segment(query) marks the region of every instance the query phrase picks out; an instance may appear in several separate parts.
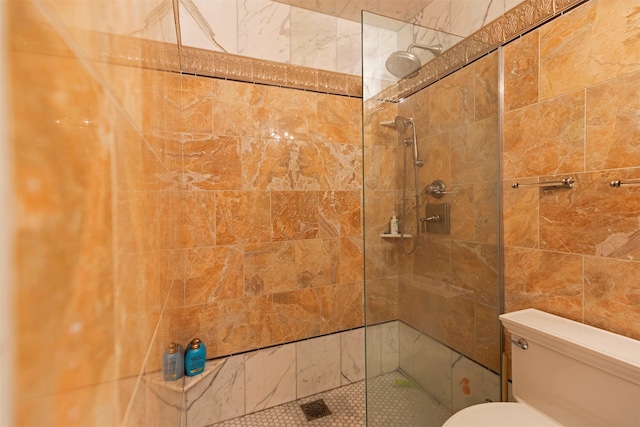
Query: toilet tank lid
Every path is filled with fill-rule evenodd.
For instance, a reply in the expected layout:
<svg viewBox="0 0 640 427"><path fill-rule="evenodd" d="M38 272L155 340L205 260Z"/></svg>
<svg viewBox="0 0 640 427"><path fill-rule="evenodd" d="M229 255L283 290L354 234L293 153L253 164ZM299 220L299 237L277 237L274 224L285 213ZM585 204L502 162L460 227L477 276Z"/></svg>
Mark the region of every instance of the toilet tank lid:
<svg viewBox="0 0 640 427"><path fill-rule="evenodd" d="M513 334L551 348L599 368L640 384L640 341L554 315L535 309L526 309L500 315L500 319L505 327Z"/></svg>

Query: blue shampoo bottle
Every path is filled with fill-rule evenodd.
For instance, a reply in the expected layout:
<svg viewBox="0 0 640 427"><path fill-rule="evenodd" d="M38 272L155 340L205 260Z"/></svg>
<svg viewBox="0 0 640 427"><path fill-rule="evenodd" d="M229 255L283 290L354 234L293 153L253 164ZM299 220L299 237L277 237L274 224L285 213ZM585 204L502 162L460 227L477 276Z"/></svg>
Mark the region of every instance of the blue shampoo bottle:
<svg viewBox="0 0 640 427"><path fill-rule="evenodd" d="M206 349L198 339L198 341L194 340L190 345L185 355L184 369L187 376L194 376L199 374L203 372L204 370L206 359Z"/></svg>

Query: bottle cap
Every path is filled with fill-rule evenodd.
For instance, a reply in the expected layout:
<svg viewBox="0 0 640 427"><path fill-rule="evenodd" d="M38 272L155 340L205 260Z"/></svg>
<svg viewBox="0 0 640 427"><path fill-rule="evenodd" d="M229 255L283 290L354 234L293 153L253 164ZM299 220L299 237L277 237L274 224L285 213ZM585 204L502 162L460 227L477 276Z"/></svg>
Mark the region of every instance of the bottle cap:
<svg viewBox="0 0 640 427"><path fill-rule="evenodd" d="M200 346L200 342L193 342L193 340L190 348L190 349L194 350L199 348Z"/></svg>
<svg viewBox="0 0 640 427"><path fill-rule="evenodd" d="M168 354L172 354L177 353L178 350L175 344L173 343L171 343L168 348Z"/></svg>

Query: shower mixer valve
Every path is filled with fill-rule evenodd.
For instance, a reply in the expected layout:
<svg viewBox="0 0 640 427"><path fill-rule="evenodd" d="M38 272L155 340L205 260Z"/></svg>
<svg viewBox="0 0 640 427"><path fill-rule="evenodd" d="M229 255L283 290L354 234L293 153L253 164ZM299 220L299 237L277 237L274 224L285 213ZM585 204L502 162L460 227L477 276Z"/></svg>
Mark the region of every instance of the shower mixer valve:
<svg viewBox="0 0 640 427"><path fill-rule="evenodd" d="M439 223L441 219L440 215L436 214L431 216L420 218L421 226L421 231L423 232L427 232L427 223Z"/></svg>

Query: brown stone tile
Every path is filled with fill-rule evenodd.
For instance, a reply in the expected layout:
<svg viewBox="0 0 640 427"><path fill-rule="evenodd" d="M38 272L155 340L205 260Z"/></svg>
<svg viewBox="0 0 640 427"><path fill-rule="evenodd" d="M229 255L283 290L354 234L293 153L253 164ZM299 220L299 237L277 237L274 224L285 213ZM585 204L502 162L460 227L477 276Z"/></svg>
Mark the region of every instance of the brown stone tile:
<svg viewBox="0 0 640 427"><path fill-rule="evenodd" d="M483 181L494 181L498 179L499 145L499 129L497 116L465 126L452 131L451 140L451 165L452 183L456 184Z"/></svg>
<svg viewBox="0 0 640 427"><path fill-rule="evenodd" d="M428 308L424 313L421 319L421 328L424 332L458 352L473 357L475 354L475 345L476 341L475 336L475 306L474 302L463 297L453 294L443 295L439 293L431 292L426 292Z"/></svg>
<svg viewBox="0 0 640 427"><path fill-rule="evenodd" d="M284 141L276 139L243 138L242 145L243 179L245 188L260 190L320 190L320 180L324 172L321 168L322 164L318 159L319 153L315 144L302 141Z"/></svg>
<svg viewBox="0 0 640 427"><path fill-rule="evenodd" d="M227 137L223 136L213 137L193 134L192 139L184 143L184 171L181 184L190 190L241 190L243 185L241 155L241 145L239 137Z"/></svg>
<svg viewBox="0 0 640 427"><path fill-rule="evenodd" d="M221 136L258 136L261 128L267 127L268 117L266 109L262 108L266 91L266 87L258 85L224 80L214 80L213 85L213 107L212 105L214 135Z"/></svg>
<svg viewBox="0 0 640 427"><path fill-rule="evenodd" d="M135 251L156 249L160 247L161 236L159 236L158 194L150 192L127 192L118 194L116 212L118 226L115 237L118 248L125 250Z"/></svg>
<svg viewBox="0 0 640 427"><path fill-rule="evenodd" d="M343 283L343 284L323 286L312 289L319 301L319 311L316 320L317 326L317 334L326 334L353 328L358 327L363 325L363 287L362 283ZM310 333L314 332L310 329Z"/></svg>
<svg viewBox="0 0 640 427"><path fill-rule="evenodd" d="M465 185L456 185L447 190L454 192L450 196L450 237L456 239L476 241L476 236L475 197L473 184L467 184ZM434 202L432 198L432 202L439 203L442 201L436 199ZM447 202L443 198L442 202Z"/></svg>
<svg viewBox="0 0 640 427"><path fill-rule="evenodd" d="M539 78L539 31L536 30L515 40L504 47L504 108L506 112L538 102Z"/></svg>
<svg viewBox="0 0 640 427"><path fill-rule="evenodd" d="M340 240L340 278L343 283L356 282L362 282L364 279L364 266L363 239L360 237L342 237Z"/></svg>
<svg viewBox="0 0 640 427"><path fill-rule="evenodd" d="M155 225L154 233L153 237L146 237L151 242L156 242L150 248L171 249L179 247L179 244L186 242L185 236L180 236L180 228L185 225L182 215L184 210L183 205L183 194L175 191L157 192L157 197L156 204L150 206L151 209L143 214L139 219L142 224L146 220ZM149 215L151 217L146 219L145 215ZM145 233L152 231L145 229Z"/></svg>
<svg viewBox="0 0 640 427"><path fill-rule="evenodd" d="M505 313L527 308L535 308L578 321L582 321L583 299L583 279L582 256L554 252L517 248L504 248L504 262L505 266L504 275Z"/></svg>
<svg viewBox="0 0 640 427"><path fill-rule="evenodd" d="M358 191L345 192L347 191L332 191L328 192L320 192L319 197L319 237L333 237L356 236L361 235L361 193Z"/></svg>
<svg viewBox="0 0 640 427"><path fill-rule="evenodd" d="M419 168L419 181L421 186L425 186L430 184L435 180L440 180L444 181L446 185L451 185L452 181L451 174L451 132L446 132L430 137L422 137L418 134L418 146L420 151L419 156L425 163L423 167ZM430 202L439 202L437 199L429 198ZM384 160L389 157L383 157Z"/></svg>
<svg viewBox="0 0 640 427"><path fill-rule="evenodd" d="M430 136L429 107L429 99L431 91L427 89L423 89L408 97L398 104L395 113L387 118L381 119L385 121L394 120L396 115L408 118L412 118L416 126L416 133L419 140L423 140ZM392 128L384 128L386 133L395 138L387 140L390 142L396 140L398 136L397 132ZM404 137L409 136L410 129L409 129ZM418 145L422 149L422 143ZM389 111L392 113L395 111Z"/></svg>
<svg viewBox="0 0 640 427"><path fill-rule="evenodd" d="M178 73L173 73L163 72L159 78L159 82L163 87L162 92L158 91L157 95L161 95L165 98L160 100L163 104L164 116L163 118L164 130L174 132L183 132L183 123L182 85L182 75Z"/></svg>
<svg viewBox="0 0 640 427"><path fill-rule="evenodd" d="M118 189L122 191L153 191L166 188L170 180L177 182L181 164L181 156L176 159L180 162L164 163L164 143L162 139L147 135L142 136L134 130L119 131L116 135L116 178Z"/></svg>
<svg viewBox="0 0 640 427"><path fill-rule="evenodd" d="M638 236L639 225L637 219L637 213L640 208L640 201L638 197L638 187L610 188L609 182L618 178L624 182L626 177L637 177L637 170L617 170L608 172L595 172L574 175L575 182L574 188L568 191L556 190L542 191L540 195L540 247L544 249L557 250L588 255L604 256L632 260L640 259L640 240ZM553 179L553 177L544 177L544 179Z"/></svg>
<svg viewBox="0 0 640 427"><path fill-rule="evenodd" d="M270 240L270 198L267 193L254 191L221 191L216 193L215 199L216 207L216 245L243 243L255 243L266 242Z"/></svg>
<svg viewBox="0 0 640 427"><path fill-rule="evenodd" d="M640 73L635 73L587 89L586 164L587 170L596 170L638 166L640 162L640 152L637 148L637 144L640 139L640 123L637 119L637 115L640 108Z"/></svg>
<svg viewBox="0 0 640 427"><path fill-rule="evenodd" d="M167 226L175 230L175 247L183 248L189 247L213 246L216 244L215 201L215 192L204 191L202 192L179 192L178 196L180 212Z"/></svg>
<svg viewBox="0 0 640 427"><path fill-rule="evenodd" d="M585 95L583 90L506 113L504 119L503 176L511 178L579 172L584 170L584 136L585 132L584 113Z"/></svg>
<svg viewBox="0 0 640 427"><path fill-rule="evenodd" d="M308 140L310 132L317 131L318 103L318 94L309 92L277 87L266 87L265 106L268 112L268 129L262 129L262 135L260 136L293 141L294 140Z"/></svg>
<svg viewBox="0 0 640 427"><path fill-rule="evenodd" d="M397 175L395 162L387 161L389 159L395 159L399 151L399 147L395 147L387 145L369 145L364 148L364 152L362 161L364 164L364 187L368 190L393 190L397 189Z"/></svg>
<svg viewBox="0 0 640 427"><path fill-rule="evenodd" d="M420 318L424 310L423 301L423 291L417 287L412 285L411 281L403 280L403 277L401 277L398 284L398 319L418 330L420 322ZM368 325L372 324L367 316L366 323Z"/></svg>
<svg viewBox="0 0 640 427"><path fill-rule="evenodd" d="M214 247L207 247L193 248L184 250L185 306L209 303L230 299L239 298L244 295L243 272L243 257L242 248L238 246L218 246Z"/></svg>
<svg viewBox="0 0 640 427"><path fill-rule="evenodd" d="M305 191L271 191L271 240L276 241L306 239L314 239L318 237L318 192L313 191L309 192Z"/></svg>
<svg viewBox="0 0 640 427"><path fill-rule="evenodd" d="M474 88L473 67L467 67L449 76L431 86L429 100L429 117L430 135L445 132L461 126L469 124L474 121Z"/></svg>
<svg viewBox="0 0 640 427"><path fill-rule="evenodd" d="M498 244L500 204L499 203L499 196L500 190L498 182L485 182L473 184L474 192L475 207L474 211L475 215L475 236L477 242Z"/></svg>
<svg viewBox="0 0 640 427"><path fill-rule="evenodd" d="M318 124L313 127L317 129L317 134L321 141L342 143L360 145L361 141L360 136L361 112L360 99L326 94L319 94L317 98L317 118Z"/></svg>
<svg viewBox="0 0 640 427"><path fill-rule="evenodd" d="M584 319L585 323L635 339L640 339L640 315L638 308L640 301L640 291L637 285L640 274L640 263L609 259L589 257L585 257L585 296Z"/></svg>
<svg viewBox="0 0 640 427"><path fill-rule="evenodd" d="M475 360L496 372L500 372L500 322L498 317L499 313L497 309L476 303L475 307L476 321L476 329L475 336L476 340L475 347Z"/></svg>
<svg viewBox="0 0 640 427"><path fill-rule="evenodd" d="M282 343L318 335L320 332L320 301L318 293L311 289L301 289L301 290L279 293L273 295L273 309L269 315L268 320L268 327L271 331L273 343Z"/></svg>
<svg viewBox="0 0 640 427"><path fill-rule="evenodd" d="M335 284L340 283L340 239L313 239L311 240L299 240L295 242L296 262L296 284L298 289Z"/></svg>
<svg viewBox="0 0 640 427"><path fill-rule="evenodd" d="M315 145L318 164L317 168L318 180L321 190L330 191L360 191L362 187L362 155L361 148L355 145L345 144L318 143L313 145Z"/></svg>
<svg viewBox="0 0 640 427"><path fill-rule="evenodd" d="M295 290L296 286L295 276L296 270L295 247L294 242L279 242L275 243L267 243L249 244L244 247L244 296L256 296Z"/></svg>
<svg viewBox="0 0 640 427"><path fill-rule="evenodd" d="M595 84L639 70L640 56L637 47L637 38L640 31L634 23L636 5L622 0L616 0L605 4L601 2L589 2L540 28L540 56L543 60L540 65L541 85L541 98L545 99Z"/></svg>
<svg viewBox="0 0 640 427"><path fill-rule="evenodd" d="M449 283L451 279L451 238L439 236L421 235L420 239L420 243L415 253L414 258L421 261L415 263L414 268L414 273L431 279Z"/></svg>
<svg viewBox="0 0 640 427"><path fill-rule="evenodd" d="M219 328L216 326L222 322L219 312L219 304L215 303L206 303L197 305L184 307L181 320L181 326L182 332L180 341L184 347L194 338L198 338L205 344L207 358L211 358L217 356L227 354L219 352L217 340Z"/></svg>
<svg viewBox="0 0 640 427"><path fill-rule="evenodd" d="M499 81L498 74L498 64L499 58L497 52L493 52L474 63L475 79L475 120L478 121L493 117L498 115L499 99L498 85Z"/></svg>
<svg viewBox="0 0 640 427"><path fill-rule="evenodd" d="M278 313L282 318L293 322L294 318L289 318L279 306L275 311L271 296L263 297L252 297L220 301L217 305L218 316L216 322L211 324L217 326L217 355L226 355L254 349L272 344L272 330L274 330L274 337L278 337L275 329L276 325L273 320L264 319L272 319L274 313Z"/></svg>
<svg viewBox="0 0 640 427"><path fill-rule="evenodd" d="M383 278L367 280L365 286L365 297L366 317L368 325L375 324L398 319L399 305L399 284L398 277Z"/></svg>
<svg viewBox="0 0 640 427"><path fill-rule="evenodd" d="M533 186L514 189L511 187L512 181L503 182L502 191L502 196L503 200L502 205L503 237L505 246L515 246L533 248L537 248L539 244L539 200L541 189ZM522 184L537 182L537 179L517 180Z"/></svg>
<svg viewBox="0 0 640 427"><path fill-rule="evenodd" d="M184 73L181 80L181 90L180 94L181 110L182 113L181 118L182 132L203 133L210 133L214 130L212 121L213 115L213 79L206 77L186 75Z"/></svg>
<svg viewBox="0 0 640 427"><path fill-rule="evenodd" d="M497 245L490 245L452 240L451 244L452 284L457 287L469 290L473 293L468 298L480 303L493 307L498 307L499 303L499 294L498 279L499 281L498 249Z"/></svg>

